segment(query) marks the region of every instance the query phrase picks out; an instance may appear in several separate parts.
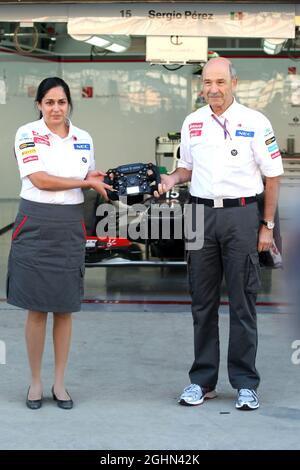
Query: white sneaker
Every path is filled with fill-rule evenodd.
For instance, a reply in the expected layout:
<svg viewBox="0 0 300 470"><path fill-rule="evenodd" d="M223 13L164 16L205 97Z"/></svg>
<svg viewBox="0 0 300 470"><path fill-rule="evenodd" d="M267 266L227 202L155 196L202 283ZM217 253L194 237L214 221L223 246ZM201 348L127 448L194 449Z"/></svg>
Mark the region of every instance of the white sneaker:
<svg viewBox="0 0 300 470"><path fill-rule="evenodd" d="M239 389L236 404L236 408L242 410L253 410L259 408L259 402L258 397L255 391L250 389Z"/></svg>
<svg viewBox="0 0 300 470"><path fill-rule="evenodd" d="M184 390L178 401L178 403L182 405L193 406L202 404L205 399L211 399L216 398L217 394L215 390L210 391L200 387L200 386L196 384L192 384L187 387Z"/></svg>

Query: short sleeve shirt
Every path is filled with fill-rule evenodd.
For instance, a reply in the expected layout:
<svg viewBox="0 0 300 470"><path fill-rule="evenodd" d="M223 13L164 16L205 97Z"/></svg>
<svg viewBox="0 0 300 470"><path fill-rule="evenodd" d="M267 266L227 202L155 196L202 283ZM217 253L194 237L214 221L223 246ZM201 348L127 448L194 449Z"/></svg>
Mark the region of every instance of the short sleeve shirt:
<svg viewBox="0 0 300 470"><path fill-rule="evenodd" d="M227 198L248 197L263 192L263 186L262 175L269 177L280 176L283 172L282 159L270 121L260 112L248 108L238 103L234 100L231 106L220 116L215 116L209 104L187 116L183 124L181 135L180 158L178 166L192 171L190 191L193 196L212 199L217 198Z"/></svg>
<svg viewBox="0 0 300 470"><path fill-rule="evenodd" d="M22 184L20 196L25 199L37 202L51 203L56 204L78 204L83 202L83 194L81 188L59 191L52 191L40 190L32 184L28 176L39 171L43 171L54 176L73 178L83 180L89 171L95 169L94 151L92 138L87 132L76 127L69 121L69 132L66 138L62 138L50 131L42 118L37 121L29 123L19 128L16 134L15 141L15 153L19 168Z"/></svg>

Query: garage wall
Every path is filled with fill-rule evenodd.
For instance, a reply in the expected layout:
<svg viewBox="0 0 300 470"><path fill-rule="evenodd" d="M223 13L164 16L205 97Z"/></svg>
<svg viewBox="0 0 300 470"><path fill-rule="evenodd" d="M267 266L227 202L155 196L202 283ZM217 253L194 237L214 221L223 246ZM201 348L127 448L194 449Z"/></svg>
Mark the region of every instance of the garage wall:
<svg viewBox="0 0 300 470"><path fill-rule="evenodd" d="M232 59L240 78L239 85L237 91L237 97L240 103L262 112L271 120L281 150L287 150L287 138L291 137L295 139L295 151L300 157L300 62L294 61L290 59L272 58L268 58L262 59Z"/></svg>
<svg viewBox="0 0 300 470"><path fill-rule="evenodd" d="M37 118L38 114L34 105L34 99L31 95L40 81L46 76L55 75L62 76L70 86L74 105L72 120L74 124L90 132L94 140L97 166L104 170L122 163L155 161L155 137L180 129L184 117L191 110L191 83L192 67L185 67L175 72L168 71L161 66L152 67L148 64L135 62L131 63L83 63L61 64L38 61L26 61L20 62L0 63L0 80L4 74L7 87L7 104L0 104L1 121L0 132L1 145L0 174L0 198L13 198L18 196L20 184L15 160L12 151L16 129L22 124ZM93 98L82 98L82 87L93 87Z"/></svg>
<svg viewBox="0 0 300 470"><path fill-rule="evenodd" d="M1 125L0 130L1 151L0 166L0 198L14 198L18 196L20 184L15 160L12 151L15 131L22 124L36 119L38 115L35 109L33 95L37 85L44 77L54 75L62 76L70 85L74 102L74 111L72 119L74 124L89 131L94 139L97 166L104 170L122 163L138 161L154 161L155 145L155 138L168 132L180 130L183 119L195 106L199 80L192 73L194 67L186 66L177 71L171 72L160 66L151 66L145 63L60 63L13 57L9 60L2 57L0 64L0 81L5 79L7 91L6 104L0 104ZM264 59L232 59L240 79L236 97L241 103L264 112L272 121L281 149L287 149L287 137L295 137L295 151L300 153L300 79L298 63L289 59L268 58ZM93 87L93 98L82 98L82 87Z"/></svg>

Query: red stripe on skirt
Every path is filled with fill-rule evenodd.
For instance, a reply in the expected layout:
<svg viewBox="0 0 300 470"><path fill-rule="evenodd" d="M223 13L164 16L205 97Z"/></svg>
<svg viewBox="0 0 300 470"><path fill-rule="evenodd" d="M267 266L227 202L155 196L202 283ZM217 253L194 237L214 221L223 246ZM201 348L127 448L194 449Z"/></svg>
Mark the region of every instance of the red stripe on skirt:
<svg viewBox="0 0 300 470"><path fill-rule="evenodd" d="M25 224L28 218L28 216L24 216L22 220L15 230L12 235L12 240L14 240L18 234L23 225Z"/></svg>

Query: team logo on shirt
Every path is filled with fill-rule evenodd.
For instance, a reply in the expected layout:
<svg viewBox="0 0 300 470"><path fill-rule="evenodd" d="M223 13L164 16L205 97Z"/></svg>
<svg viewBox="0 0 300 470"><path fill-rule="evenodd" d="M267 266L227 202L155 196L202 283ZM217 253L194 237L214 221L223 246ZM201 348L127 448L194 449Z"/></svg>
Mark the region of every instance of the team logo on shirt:
<svg viewBox="0 0 300 470"><path fill-rule="evenodd" d="M19 147L19 149L22 149L20 150L31 147L35 147L35 143L33 142L28 142L21 144Z"/></svg>
<svg viewBox="0 0 300 470"><path fill-rule="evenodd" d="M75 144L72 145L74 145L74 149L79 150L90 150L90 144L88 143L79 143Z"/></svg>
<svg viewBox="0 0 300 470"><path fill-rule="evenodd" d="M87 163L87 159L84 157L82 157L82 161L85 163Z"/></svg>
<svg viewBox="0 0 300 470"><path fill-rule="evenodd" d="M43 138L39 137L34 137L34 143L48 145L46 146L50 146L50 142L47 140Z"/></svg>
<svg viewBox="0 0 300 470"><path fill-rule="evenodd" d="M232 149L231 151L231 155L236 156L238 153L239 152L235 149Z"/></svg>
<svg viewBox="0 0 300 470"><path fill-rule="evenodd" d="M271 144L276 141L275 136L272 136L272 137L266 140L265 143L267 146Z"/></svg>
<svg viewBox="0 0 300 470"><path fill-rule="evenodd" d="M44 144L50 146L49 137L48 135L41 135L38 133L34 131L32 131L34 138L34 142L40 144Z"/></svg>
<svg viewBox="0 0 300 470"><path fill-rule="evenodd" d="M198 123L193 123L189 124L189 126L190 138L198 136L201 136L202 132L203 122L196 122Z"/></svg>
<svg viewBox="0 0 300 470"><path fill-rule="evenodd" d="M254 137L255 133L254 131L248 131L240 129L239 129L237 130L236 131L235 136L248 137Z"/></svg>
<svg viewBox="0 0 300 470"><path fill-rule="evenodd" d="M37 132L33 130L32 132L33 136L37 136L43 138L47 140L49 140L49 135L45 134L47 135L42 135Z"/></svg>

